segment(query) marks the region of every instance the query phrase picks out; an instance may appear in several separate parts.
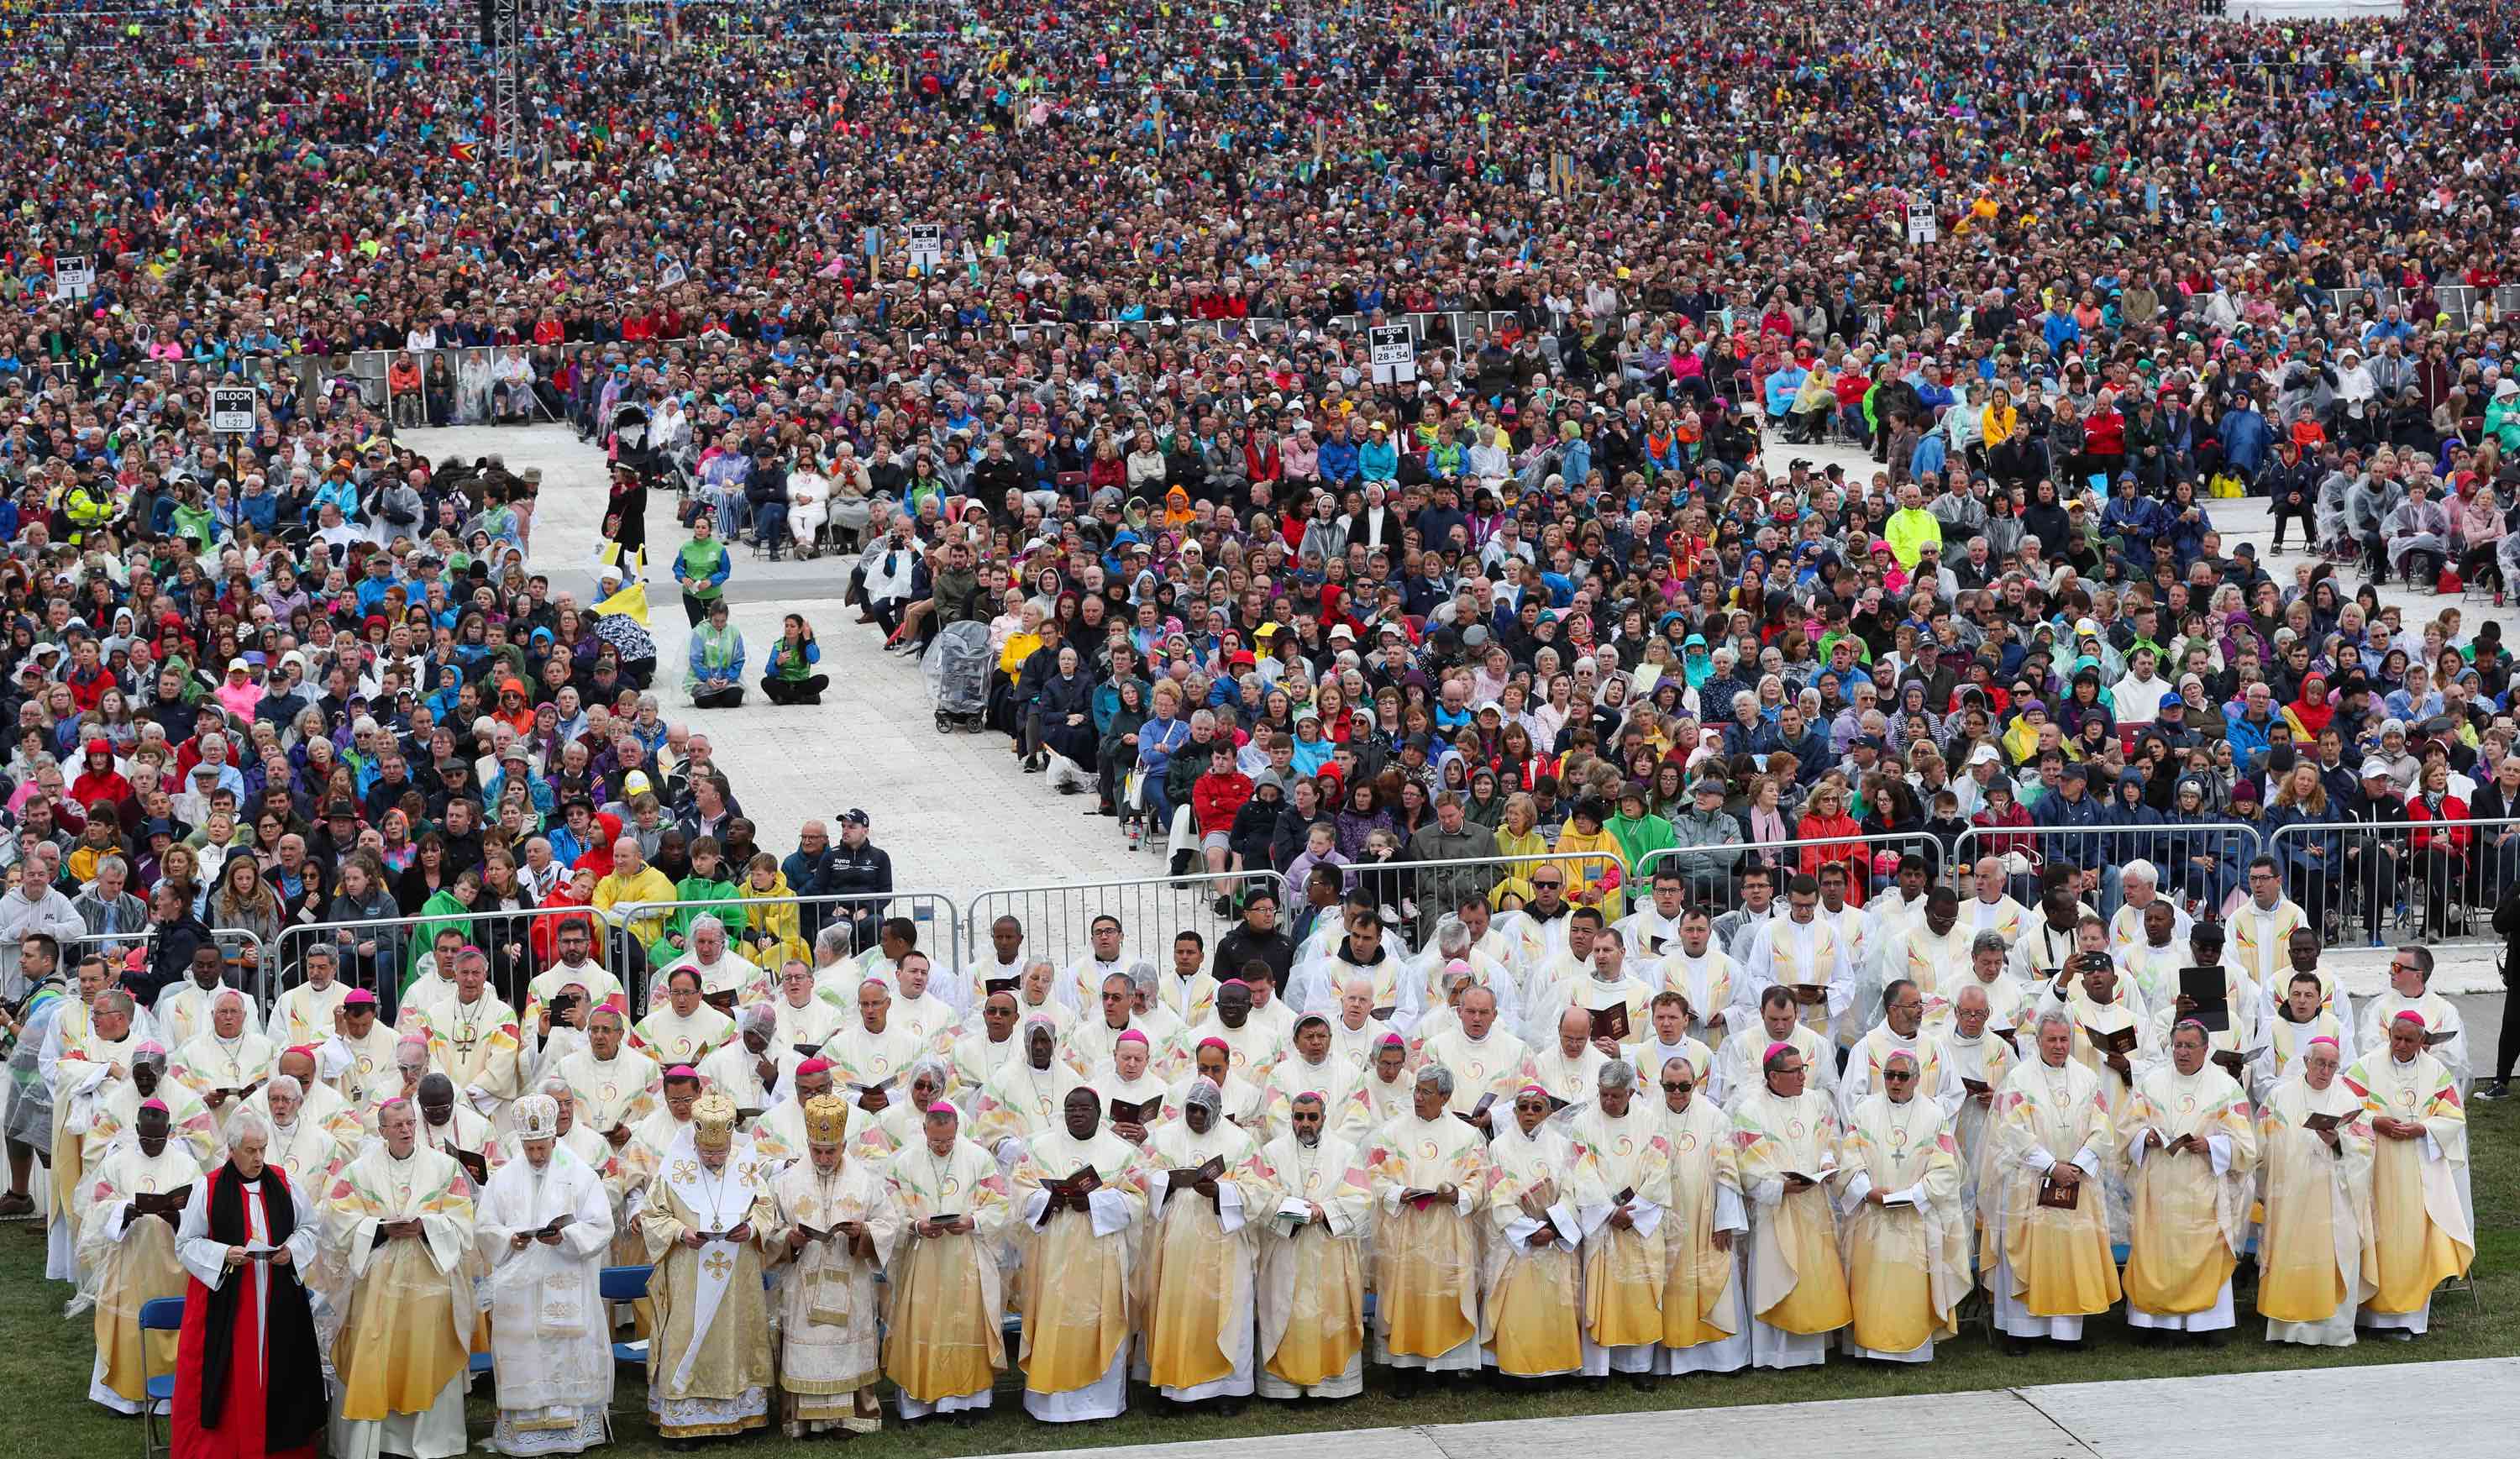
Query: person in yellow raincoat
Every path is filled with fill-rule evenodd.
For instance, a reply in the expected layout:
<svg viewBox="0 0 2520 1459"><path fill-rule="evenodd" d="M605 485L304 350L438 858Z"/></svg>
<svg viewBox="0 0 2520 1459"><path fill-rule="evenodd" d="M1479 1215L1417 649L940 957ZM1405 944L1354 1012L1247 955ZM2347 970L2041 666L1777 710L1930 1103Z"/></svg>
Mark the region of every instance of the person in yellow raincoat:
<svg viewBox="0 0 2520 1459"><path fill-rule="evenodd" d="M1480 1287L1478 1220L1488 1202L1488 1148L1477 1127L1454 1116L1449 1106L1456 1083L1450 1070L1431 1062L1417 1071L1410 1103L1363 1140L1376 1209L1373 1287L1378 1299L1372 1330L1372 1361L1398 1370L1403 1389L1418 1389L1426 1373L1475 1371L1481 1362L1477 1340Z"/></svg>
<svg viewBox="0 0 2520 1459"><path fill-rule="evenodd" d="M1024 1403L1029 1415L1051 1423L1116 1417L1126 1409L1126 1379L1136 1280L1135 1232L1148 1208L1142 1157L1136 1148L1102 1127L1102 1097L1080 1086L1063 1096L1061 1127L1037 1135L1012 1174L1021 1216L1037 1230L1022 1275Z"/></svg>
<svg viewBox="0 0 2520 1459"><path fill-rule="evenodd" d="M753 856L738 887L745 914L744 927L737 941L738 951L756 967L776 971L791 960L812 964L811 949L801 934L798 906L788 899L793 895L775 858L766 852Z"/></svg>
<svg viewBox="0 0 2520 1459"><path fill-rule="evenodd" d="M1598 908L1606 924L1617 922L1625 913L1623 847L1606 827L1612 807L1597 797L1586 797L1576 803L1553 847L1558 859L1552 863L1564 876L1568 902Z"/></svg>
<svg viewBox="0 0 2520 1459"><path fill-rule="evenodd" d="M1574 1147L1584 1235L1582 1244L1583 1365L1587 1377L1602 1377L1613 1371L1639 1377L1652 1373L1665 1324L1662 1310L1668 1255L1661 1227L1669 1214L1662 1203L1669 1196L1669 1149L1661 1130L1660 1111L1637 1099L1637 1064L1623 1057L1600 1066L1594 1099L1575 1114L1568 1131Z"/></svg>
<svg viewBox="0 0 2520 1459"><path fill-rule="evenodd" d="M1658 1129L1666 1148L1667 1192L1662 1196L1665 1284L1660 1303L1664 1326L1655 1370L1666 1377L1696 1372L1736 1372L1749 1363L1751 1348L1740 1266L1747 1221L1739 1188L1737 1161L1730 1119L1712 1098L1697 1096L1702 1075L1688 1059L1666 1060L1658 1077L1663 1102L1658 1114Z"/></svg>
<svg viewBox="0 0 2520 1459"><path fill-rule="evenodd" d="M2427 1330L2432 1294L2449 1277L2467 1274L2474 1253L2473 1226L2459 1198L2457 1177L2468 1162L2465 1121L2455 1077L2427 1048L2427 1024L2421 1014L2406 1009L2386 1024L2387 1048L2360 1060L2344 1077L2349 1089L2362 1097L2375 1138L2371 1204L2373 1263L2369 1275L2378 1290L2362 1307L2359 1324L2381 1333L2418 1335Z"/></svg>
<svg viewBox="0 0 2520 1459"><path fill-rule="evenodd" d="M2153 1343L2162 1332L2221 1332L2234 1325L2230 1279L2247 1233L2257 1153L2256 1126L2246 1093L2227 1072L2207 1059L2210 1033L2198 1019L2182 1019L2170 1031L2171 1065L2149 1071L2138 1081L2121 1118L2130 1191L2131 1246L2123 1277L2130 1324Z"/></svg>
<svg viewBox="0 0 2520 1459"><path fill-rule="evenodd" d="M1956 1335L1955 1311L1969 1289L1968 1235L1960 1199L1961 1180L1957 1140L1939 1103L1918 1093L1922 1067L1915 1053L1900 1049L1882 1061L1879 1091L1866 1096L1849 1112L1840 1143L1835 1194L1841 1211L1852 1317L1845 1348L1849 1355L1889 1362L1931 1361L1937 1337Z"/></svg>
<svg viewBox="0 0 2520 1459"><path fill-rule="evenodd" d="M1838 1126L1828 1094L1810 1085L1803 1051L1791 1041L1771 1042L1761 1061L1763 1082L1739 1093L1732 1111L1740 1180L1752 1203L1748 1261L1753 1365L1776 1369L1823 1363L1830 1334L1849 1323L1852 1315L1834 1216L1824 1184L1837 1169Z"/></svg>
<svg viewBox="0 0 2520 1459"><path fill-rule="evenodd" d="M1235 1408L1254 1391L1254 1278L1258 1228L1250 1222L1264 1186L1253 1170L1258 1147L1251 1134L1225 1118L1223 1090L1214 1080L1195 1076L1183 1097L1180 1118L1163 1124L1149 1135L1144 1302L1140 1325L1142 1376L1169 1401L1192 1404L1219 1397Z"/></svg>
<svg viewBox="0 0 2520 1459"><path fill-rule="evenodd" d="M1511 1120L1500 1122L1488 1151L1486 1205L1488 1229L1481 1268L1482 1299L1478 1337L1487 1363L1507 1378L1528 1380L1575 1373L1583 1356L1577 1252L1582 1230L1574 1152L1565 1134L1551 1125L1552 1095L1538 1083L1526 1083L1514 1094Z"/></svg>
<svg viewBox="0 0 2520 1459"><path fill-rule="evenodd" d="M2079 1342L2085 1318L2107 1310L2122 1294L2111 1251L2101 1172L2119 1145L2101 1090L2101 1077L2072 1056L2077 1027L2067 1013L2052 1007L2037 1017L2036 1056L2015 1067L1996 1095L1990 1161L1980 1193L1982 1265L2005 1351L2018 1352L2025 1338Z"/></svg>
<svg viewBox="0 0 2520 1459"><path fill-rule="evenodd" d="M2361 1098L2341 1082L2339 1039L2322 1034L2306 1041L2290 1075L2269 1088L2258 1116L2264 1213L2259 1248L2258 1308L2267 1321L2267 1341L2320 1347L2353 1346L2357 1308L2373 1296L2370 1205L2374 1136Z"/></svg>

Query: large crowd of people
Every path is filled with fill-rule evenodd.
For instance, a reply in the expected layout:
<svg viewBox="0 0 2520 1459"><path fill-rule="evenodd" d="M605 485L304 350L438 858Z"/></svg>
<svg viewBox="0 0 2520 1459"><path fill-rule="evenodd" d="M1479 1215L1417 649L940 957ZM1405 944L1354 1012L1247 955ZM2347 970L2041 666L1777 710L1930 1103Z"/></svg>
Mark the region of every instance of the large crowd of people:
<svg viewBox="0 0 2520 1459"><path fill-rule="evenodd" d="M1512 1380L1925 1359L1981 1304L2002 1341L2065 1340L2115 1308L2147 1340L2230 1329L2244 1263L2271 1341L2411 1335L2474 1253L2461 1100L2501 1096L2519 1040L2476 1068L2454 1006L2427 987L2440 940L2520 931L2520 752L2499 605L2520 553L2520 379L2511 373L2513 11L2418 0L2402 20L2301 26L2211 22L2183 6L2046 6L1917 47L1894 10L1823 3L1760 35L1708 9L1159 12L986 4L834 15L591 5L529 35L519 136L493 135L479 55L376 6L113 14L111 46L22 28L0 110L41 147L3 184L0 594L9 616L0 986L9 1039L7 1216L46 1222L47 1269L96 1335L95 1401L132 1413L170 1365L177 1453L459 1453L472 1352L490 1354L502 1452L569 1452L606 1437L616 1329L648 1342L651 1419L673 1441L976 1412L1012 1361L1036 1418L1103 1418L1128 1403L1325 1397L1483 1367ZM970 947L921 948L866 814L761 824L675 698L701 714L847 693L801 615L749 657L725 594L742 547L828 560L829 592L935 677L940 728L975 729L1216 897L1193 927L1096 923L1081 956L1010 920ZM563 420L613 467L602 543L535 544L536 473L418 453L398 430ZM2355 1004L2319 957L2339 941L2394 944L2388 992ZM689 664L667 663L628 589L673 583L691 625ZM2265 553L2216 531L2236 497L2272 505ZM252 386L255 429L213 432L213 386ZM527 565L600 562L587 602ZM139 1324L158 1297L187 1300L173 1341ZM649 1267L635 1309L599 1272Z"/></svg>

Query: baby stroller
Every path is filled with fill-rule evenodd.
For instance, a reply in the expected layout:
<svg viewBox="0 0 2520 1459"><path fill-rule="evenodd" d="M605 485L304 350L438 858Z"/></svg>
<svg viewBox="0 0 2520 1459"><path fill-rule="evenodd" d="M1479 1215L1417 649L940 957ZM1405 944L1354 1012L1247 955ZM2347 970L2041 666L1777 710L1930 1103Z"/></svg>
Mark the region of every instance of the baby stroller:
<svg viewBox="0 0 2520 1459"><path fill-rule="evenodd" d="M966 620L939 631L923 656L922 671L929 685L937 731L945 734L959 728L966 732L978 732L983 724L991 663L986 623Z"/></svg>

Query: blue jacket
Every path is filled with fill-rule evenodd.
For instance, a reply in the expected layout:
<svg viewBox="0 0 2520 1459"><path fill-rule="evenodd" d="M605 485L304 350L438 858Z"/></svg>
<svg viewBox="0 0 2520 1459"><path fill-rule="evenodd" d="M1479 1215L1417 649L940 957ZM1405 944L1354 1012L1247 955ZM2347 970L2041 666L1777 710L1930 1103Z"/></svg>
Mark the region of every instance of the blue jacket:
<svg viewBox="0 0 2520 1459"><path fill-rule="evenodd" d="M2105 823L2121 828L2102 839L2107 852L2106 864L2120 866L2134 860L2154 860L2160 849L2162 815L2143 803L2141 796L2145 783L2143 774L2130 769L2119 776L2116 788L2103 818ZM2131 785L2137 793L2136 801L2129 806L2124 791Z"/></svg>
<svg viewBox="0 0 2520 1459"><path fill-rule="evenodd" d="M2232 466L2244 474L2253 476L2263 465L2272 447L2272 431L2264 417L2254 409L2243 407L2232 411L2221 419L2219 436L2226 458Z"/></svg>
<svg viewBox="0 0 2520 1459"><path fill-rule="evenodd" d="M1356 450L1357 469L1363 480L1371 482L1388 482L1395 479L1398 457L1397 449L1386 440L1379 442L1370 439Z"/></svg>
<svg viewBox="0 0 2520 1459"><path fill-rule="evenodd" d="M2262 774L2271 740L2271 731L2277 721L2272 713L2264 724L2251 724L2239 710L2227 709L2225 720L2226 735L2231 745L2235 762L2249 774Z"/></svg>
<svg viewBox="0 0 2520 1459"><path fill-rule="evenodd" d="M2325 821L2336 821L2345 818L2332 807L2326 814L2315 818L2299 807L2268 807L2267 814L2268 847L2287 875L2297 866L2331 879L2342 875L2345 853L2343 831L2297 831L2279 838L2272 833L2280 827ZM2315 848L2324 855L2312 855Z"/></svg>
<svg viewBox="0 0 2520 1459"><path fill-rule="evenodd" d="M1789 412L1802 386L1808 377L1809 371L1797 364L1789 363L1778 369L1768 376L1766 384L1766 406L1770 417L1782 417Z"/></svg>
<svg viewBox="0 0 2520 1459"><path fill-rule="evenodd" d="M2069 798L2062 792L2041 796L2031 812L2034 826L2053 828L2097 828L2109 823L2107 804L2087 785L2081 798ZM2088 835L2071 834L2039 838L2038 849L2048 861L2067 862L2086 870L2106 864L2105 851L2109 838Z"/></svg>
<svg viewBox="0 0 2520 1459"><path fill-rule="evenodd" d="M1355 444L1333 437L1323 442L1317 453L1317 468L1324 481L1344 484L1357 480L1359 473L1359 449Z"/></svg>

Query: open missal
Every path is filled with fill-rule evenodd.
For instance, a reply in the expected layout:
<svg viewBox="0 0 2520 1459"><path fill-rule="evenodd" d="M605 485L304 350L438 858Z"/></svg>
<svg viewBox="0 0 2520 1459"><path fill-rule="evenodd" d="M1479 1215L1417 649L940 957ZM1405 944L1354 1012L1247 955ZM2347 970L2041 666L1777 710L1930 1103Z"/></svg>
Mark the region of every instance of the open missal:
<svg viewBox="0 0 2520 1459"><path fill-rule="evenodd" d="M1168 1188L1174 1192L1192 1189L1200 1181L1217 1179L1224 1172L1225 1165L1221 1156L1215 1156L1195 1168L1174 1169L1167 1171ZM1210 1199L1221 1204L1222 1189Z"/></svg>
<svg viewBox="0 0 2520 1459"><path fill-rule="evenodd" d="M179 1222L183 1211L189 1200L192 1187L189 1183L170 1191L159 1193L135 1193L130 1200L138 1215L159 1216L171 1224Z"/></svg>
<svg viewBox="0 0 2520 1459"><path fill-rule="evenodd" d="M476 1186L486 1182L489 1173L486 1159L482 1154L450 1146L443 1151L460 1165Z"/></svg>
<svg viewBox="0 0 2520 1459"><path fill-rule="evenodd" d="M2304 1118L2303 1127L2314 1133L2318 1133L2335 1129L2343 1126L2348 1117L2343 1115L2320 1113L2313 1113Z"/></svg>
<svg viewBox="0 0 2520 1459"><path fill-rule="evenodd" d="M2186 1016L2196 1019L2210 1032L2226 1032L2230 1026L2227 977L2221 967L2187 966L2179 971L2180 993L2194 1005Z"/></svg>
<svg viewBox="0 0 2520 1459"><path fill-rule="evenodd" d="M1472 1111L1466 1113L1459 1111L1454 1112L1456 1118L1475 1126L1479 1118L1488 1114L1498 1097L1494 1091L1489 1091L1481 1096Z"/></svg>
<svg viewBox="0 0 2520 1459"><path fill-rule="evenodd" d="M1108 1121L1113 1124L1151 1125L1159 1110L1160 1098L1132 1102L1113 1097L1108 1099Z"/></svg>

